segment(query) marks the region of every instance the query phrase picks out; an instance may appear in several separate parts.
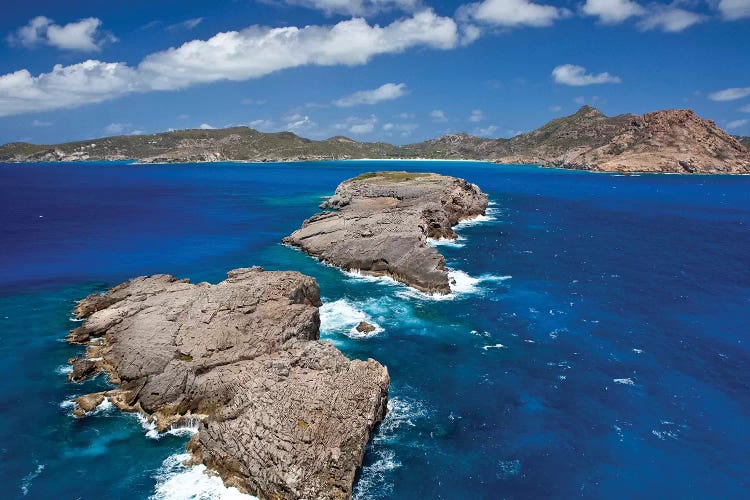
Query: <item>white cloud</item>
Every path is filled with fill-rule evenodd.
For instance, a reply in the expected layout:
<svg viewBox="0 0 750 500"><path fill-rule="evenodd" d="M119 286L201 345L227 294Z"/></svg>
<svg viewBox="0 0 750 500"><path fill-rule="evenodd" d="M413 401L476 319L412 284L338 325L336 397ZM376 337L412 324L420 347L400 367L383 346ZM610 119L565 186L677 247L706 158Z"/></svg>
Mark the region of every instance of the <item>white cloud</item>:
<svg viewBox="0 0 750 500"><path fill-rule="evenodd" d="M616 24L621 23L632 17L639 17L638 26L641 30L648 30L659 29L666 32L680 32L692 26L705 20L705 16L679 8L686 1L676 0L668 5L656 3L652 3L645 7L632 0L587 0L581 9L584 14L598 17L600 22L607 24Z"/></svg>
<svg viewBox="0 0 750 500"><path fill-rule="evenodd" d="M750 104L745 106L739 109L741 110L739 111L743 112L750 113Z"/></svg>
<svg viewBox="0 0 750 500"><path fill-rule="evenodd" d="M406 84L402 83L387 83L375 89L359 91L334 101L333 104L340 107L350 107L358 105L373 105L379 102L396 99L407 94Z"/></svg>
<svg viewBox="0 0 750 500"><path fill-rule="evenodd" d="M91 51L99 51L104 43L108 41L112 42L117 40L113 35L101 33L99 29L103 21L96 18L86 18L79 21L63 25L56 25L53 20L43 16L38 16L29 21L27 25L20 28L8 37L9 43L31 48L41 45L48 45L64 50Z"/></svg>
<svg viewBox="0 0 750 500"><path fill-rule="evenodd" d="M540 4L527 0L484 0L484 1L468 4L458 9L457 16L462 21L474 21L480 23L503 27L531 26L536 27L550 26L557 20L570 16L569 10L549 5Z"/></svg>
<svg viewBox="0 0 750 500"><path fill-rule="evenodd" d="M225 80L239 81L261 77L280 70L308 65L328 66L364 64L377 55L402 52L412 47L422 46L440 49L449 49L458 46L457 24L450 18L438 16L431 10L424 10L410 17L397 20L386 26L370 25L361 17L344 21L331 26L315 26L274 28L254 26L244 30L220 33L207 40L194 40L177 47L149 55L135 68L123 63L108 63L92 60L69 66L56 65L51 72L34 76L26 69L0 76L0 116L64 108L70 108L115 98L129 93L186 88L192 85Z"/></svg>
<svg viewBox="0 0 750 500"><path fill-rule="evenodd" d="M354 116L347 118L344 122L335 124L331 127L335 130L348 132L356 135L360 135L370 133L373 131L379 119L374 115L370 115L369 117L358 117Z"/></svg>
<svg viewBox="0 0 750 500"><path fill-rule="evenodd" d="M668 6L655 4L651 6L648 14L639 21L638 27L643 30L661 29L663 31L673 33L682 31L705 20L704 16L676 7L673 4Z"/></svg>
<svg viewBox="0 0 750 500"><path fill-rule="evenodd" d="M483 128L476 128L471 134L480 137L493 137L497 132L499 128L495 125L491 125Z"/></svg>
<svg viewBox="0 0 750 500"><path fill-rule="evenodd" d="M244 105L263 105L267 103L267 100L244 99L243 99L239 102Z"/></svg>
<svg viewBox="0 0 750 500"><path fill-rule="evenodd" d="M326 15L339 14L354 16L360 16L373 14L379 12L391 10L398 10L413 11L421 6L420 0L284 0L286 4L306 7L323 11Z"/></svg>
<svg viewBox="0 0 750 500"><path fill-rule="evenodd" d="M734 129L743 127L749 123L750 123L750 120L746 119L738 119L740 120L735 120L728 123L727 122L726 128L729 129Z"/></svg>
<svg viewBox="0 0 750 500"><path fill-rule="evenodd" d="M248 123L249 127L260 130L270 130L275 128L273 122L269 120L259 119L258 120L254 120Z"/></svg>
<svg viewBox="0 0 750 500"><path fill-rule="evenodd" d="M31 126L36 127L48 127L52 125L53 125L53 123L48 121L34 120L31 122Z"/></svg>
<svg viewBox="0 0 750 500"><path fill-rule="evenodd" d="M750 1L746 0L720 0L718 4L718 8L724 19L729 20L735 20L750 17Z"/></svg>
<svg viewBox="0 0 750 500"><path fill-rule="evenodd" d="M631 0L587 0L581 9L586 15L599 17L600 22L607 24L615 24L620 23L632 17L641 15L645 13L645 9L637 3Z"/></svg>
<svg viewBox="0 0 750 500"><path fill-rule="evenodd" d="M178 23L173 24L166 27L166 29L170 31L191 30L201 24L204 19L203 17L197 17L199 18L194 18Z"/></svg>
<svg viewBox="0 0 750 500"><path fill-rule="evenodd" d="M398 118L405 119L414 119L415 117L416 116L412 113L401 113L395 116Z"/></svg>
<svg viewBox="0 0 750 500"><path fill-rule="evenodd" d="M474 109L471 113L468 119L469 121L473 123L477 123L481 121L485 118L484 115L483 111L479 109Z"/></svg>
<svg viewBox="0 0 750 500"><path fill-rule="evenodd" d="M284 118L288 123L282 128L286 131L291 131L297 133L302 133L317 129L317 123L311 119L308 115L293 114Z"/></svg>
<svg viewBox="0 0 750 500"><path fill-rule="evenodd" d="M716 101L729 101L741 99L745 97L750 96L750 87L745 87L743 88L730 88L715 92L709 95L709 99Z"/></svg>
<svg viewBox="0 0 750 500"><path fill-rule="evenodd" d="M202 123L198 128L202 130L212 130L216 128L211 125L206 123Z"/></svg>
<svg viewBox="0 0 750 500"><path fill-rule="evenodd" d="M448 121L448 119L444 111L439 109L435 109L429 113L429 117L435 122L444 122Z"/></svg>
<svg viewBox="0 0 750 500"><path fill-rule="evenodd" d="M106 134L114 135L115 134L120 134L127 128L131 126L130 124L116 123L112 123L103 128Z"/></svg>
<svg viewBox="0 0 750 500"><path fill-rule="evenodd" d="M549 111L554 112L559 112L563 110L562 106L558 105L554 105L549 107Z"/></svg>
<svg viewBox="0 0 750 500"><path fill-rule="evenodd" d="M566 64L555 67L552 72L552 76L556 83L573 86L583 86L595 84L620 83L621 79L606 72L597 74L587 74L585 67L570 64Z"/></svg>
<svg viewBox="0 0 750 500"><path fill-rule="evenodd" d="M415 130L420 126L415 123L387 123L383 125L382 130L386 132L395 132L400 133L401 137L406 137L410 135Z"/></svg>

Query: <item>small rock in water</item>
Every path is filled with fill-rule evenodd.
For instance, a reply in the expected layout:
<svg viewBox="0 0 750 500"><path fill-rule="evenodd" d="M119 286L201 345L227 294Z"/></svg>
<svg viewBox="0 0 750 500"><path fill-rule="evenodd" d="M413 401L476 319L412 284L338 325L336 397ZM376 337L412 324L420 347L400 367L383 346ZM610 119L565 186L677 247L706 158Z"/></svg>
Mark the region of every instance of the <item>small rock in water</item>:
<svg viewBox="0 0 750 500"><path fill-rule="evenodd" d="M375 326L365 321L362 321L357 325L356 330L361 333L368 333L372 332L376 330Z"/></svg>

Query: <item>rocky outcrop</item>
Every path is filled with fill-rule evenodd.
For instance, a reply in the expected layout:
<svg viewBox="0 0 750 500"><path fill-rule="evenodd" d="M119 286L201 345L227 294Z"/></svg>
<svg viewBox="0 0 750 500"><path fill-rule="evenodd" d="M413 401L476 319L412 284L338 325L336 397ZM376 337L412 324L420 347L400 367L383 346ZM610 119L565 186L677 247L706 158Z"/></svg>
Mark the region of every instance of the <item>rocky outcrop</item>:
<svg viewBox="0 0 750 500"><path fill-rule="evenodd" d="M118 388L78 398L74 413L80 417L107 399L122 410L141 412L162 431L187 420L200 422L199 429L187 446L195 463L202 463L222 477L225 483L263 498L349 498L371 431L384 418L389 380L387 369L375 361L348 360L328 342L319 341L319 289L314 279L294 272L265 272L259 268L231 270L224 282L194 284L165 275L136 278L101 294L84 298L74 312L87 320L67 337L71 343L87 345L86 362L74 358L74 381L102 369Z"/></svg>
<svg viewBox="0 0 750 500"><path fill-rule="evenodd" d="M320 207L332 210L315 215L304 222L302 227L283 240L287 244L298 247L307 253L339 268L377 276L387 276L424 292L445 294L450 292L449 276L443 256L427 244L427 238L456 239L452 227L462 220L485 214L488 203L487 196L475 185L461 179L429 173L377 172L364 174L339 184L334 195Z"/></svg>

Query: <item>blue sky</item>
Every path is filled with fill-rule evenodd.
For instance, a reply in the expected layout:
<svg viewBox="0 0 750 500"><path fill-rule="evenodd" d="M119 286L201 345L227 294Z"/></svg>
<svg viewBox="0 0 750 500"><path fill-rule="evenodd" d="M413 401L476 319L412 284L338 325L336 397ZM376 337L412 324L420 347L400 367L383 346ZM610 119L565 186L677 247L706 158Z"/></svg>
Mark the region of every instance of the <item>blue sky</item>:
<svg viewBox="0 0 750 500"><path fill-rule="evenodd" d="M357 139L407 144L458 130L489 137L507 137L536 128L554 117L572 113L586 102L610 115L670 108L691 108L735 134L750 135L750 0L682 0L649 2L644 0L487 0L473 1L389 0L160 0L119 2L68 0L16 2L0 19L0 143L15 141L50 143L119 134L150 133L173 129L246 125L265 131L288 130L315 139L344 135Z"/></svg>

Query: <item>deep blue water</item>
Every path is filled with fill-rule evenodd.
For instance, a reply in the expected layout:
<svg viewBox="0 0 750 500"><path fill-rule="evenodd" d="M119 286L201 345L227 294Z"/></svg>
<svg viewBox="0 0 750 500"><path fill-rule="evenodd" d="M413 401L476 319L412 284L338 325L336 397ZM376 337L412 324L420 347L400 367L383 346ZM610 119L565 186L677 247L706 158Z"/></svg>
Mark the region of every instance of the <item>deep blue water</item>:
<svg viewBox="0 0 750 500"><path fill-rule="evenodd" d="M107 386L103 376L79 386L67 383L62 367L80 350L63 342L75 300L134 276L157 272L217 282L232 268L260 265L268 269L294 269L317 277L325 300L322 335L352 357L373 357L388 366L392 380L390 413L369 447L356 495L361 498L748 498L750 488L750 177L704 176L618 176L477 163L423 162L410 164L341 162L308 164L141 166L114 164L44 165L0 165L0 464L2 497L53 498L175 498L190 492L218 496L231 494L195 471L178 466L187 436L148 437L136 417L105 409L84 421L72 419L66 399ZM387 168L438 171L477 182L494 203L488 222L461 227L459 246L440 246L463 289L450 300L431 300L397 285L349 276L279 244L341 181L365 171ZM383 330L371 338L351 338L351 327L366 316Z"/></svg>

